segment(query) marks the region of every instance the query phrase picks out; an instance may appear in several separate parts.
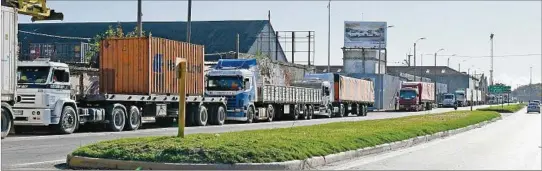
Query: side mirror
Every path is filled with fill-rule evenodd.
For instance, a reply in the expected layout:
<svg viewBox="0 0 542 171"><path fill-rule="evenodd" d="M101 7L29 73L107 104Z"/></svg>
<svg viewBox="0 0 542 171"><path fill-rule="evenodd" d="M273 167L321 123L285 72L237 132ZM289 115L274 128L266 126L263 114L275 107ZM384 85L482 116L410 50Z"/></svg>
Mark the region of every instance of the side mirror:
<svg viewBox="0 0 542 171"><path fill-rule="evenodd" d="M244 88L246 89L250 88L250 83L249 79L245 79L244 82Z"/></svg>

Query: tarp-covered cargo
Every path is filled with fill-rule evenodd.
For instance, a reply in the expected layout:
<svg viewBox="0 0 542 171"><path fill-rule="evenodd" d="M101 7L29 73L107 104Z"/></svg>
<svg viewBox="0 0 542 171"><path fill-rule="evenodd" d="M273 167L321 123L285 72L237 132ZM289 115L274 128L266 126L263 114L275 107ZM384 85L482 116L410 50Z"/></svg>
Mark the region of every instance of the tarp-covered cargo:
<svg viewBox="0 0 542 171"><path fill-rule="evenodd" d="M418 93L420 93L420 100L423 101L434 101L435 99L435 85L434 83L426 82L404 82L402 85L402 87L410 87L417 86L418 88Z"/></svg>
<svg viewBox="0 0 542 171"><path fill-rule="evenodd" d="M334 83L340 88L334 90L339 92L335 96L336 100L341 101L364 102L374 102L374 87L372 81L343 76L339 75L339 81Z"/></svg>
<svg viewBox="0 0 542 171"><path fill-rule="evenodd" d="M17 67L17 45L18 47L17 38L17 22L18 16L16 10L13 8L2 6L0 18L2 19L1 24L1 35L0 54L1 62L0 66L1 88L1 101L11 101L15 100L15 96L17 83L16 77Z"/></svg>
<svg viewBox="0 0 542 171"><path fill-rule="evenodd" d="M100 93L119 94L137 94L141 95L154 94L177 94L178 90L176 65L180 58L186 59L187 63L187 78L186 91L187 95L202 95L204 90L204 71L203 73L204 48L202 45L198 45L155 37L145 37L141 38L106 39L101 42L100 61Z"/></svg>

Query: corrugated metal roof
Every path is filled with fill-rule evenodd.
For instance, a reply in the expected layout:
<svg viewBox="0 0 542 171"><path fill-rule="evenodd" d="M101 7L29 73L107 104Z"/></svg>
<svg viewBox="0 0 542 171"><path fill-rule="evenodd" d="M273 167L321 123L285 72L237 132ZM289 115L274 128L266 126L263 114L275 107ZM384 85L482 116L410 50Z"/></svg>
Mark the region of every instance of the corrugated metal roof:
<svg viewBox="0 0 542 171"><path fill-rule="evenodd" d="M239 33L240 41L240 45L239 49L241 53L247 53L264 27L269 24L268 20L237 20L235 21L193 21L191 24L191 42L197 44L205 45L205 53L213 53L235 51L236 34ZM102 33L107 30L109 26L115 27L119 22L87 22L83 23L23 23L19 24L19 30L52 35L93 38L97 34ZM186 41L186 22L143 22L143 28L146 33L152 32L152 36L181 41ZM81 40L56 38L52 37L21 33L18 37L20 42L24 44L31 43L68 42L81 42ZM120 22L121 25L125 32L132 31L136 26L136 22Z"/></svg>

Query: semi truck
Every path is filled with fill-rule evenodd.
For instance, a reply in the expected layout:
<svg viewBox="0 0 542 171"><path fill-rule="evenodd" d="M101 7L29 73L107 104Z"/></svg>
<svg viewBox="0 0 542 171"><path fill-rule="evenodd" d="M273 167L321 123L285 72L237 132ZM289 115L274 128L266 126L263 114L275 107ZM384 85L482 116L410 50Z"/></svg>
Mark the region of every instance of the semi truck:
<svg viewBox="0 0 542 171"><path fill-rule="evenodd" d="M18 55L17 50L17 12L15 8L1 6L0 18L2 18L0 29L1 36L0 53L1 62L0 66L1 92L1 138L5 138L9 133L13 124L13 106L17 101L17 96L16 92L17 88L17 80L16 75Z"/></svg>
<svg viewBox="0 0 542 171"><path fill-rule="evenodd" d="M455 94L451 93L447 93L443 95L442 107L456 107L457 105L456 101L456 97Z"/></svg>
<svg viewBox="0 0 542 171"><path fill-rule="evenodd" d="M460 89L455 91L456 100L459 108L460 107L470 106L472 101L473 95L472 97L472 92L470 88L465 88L467 89Z"/></svg>
<svg viewBox="0 0 542 171"><path fill-rule="evenodd" d="M17 92L22 101L14 106L15 119L14 126L52 126L61 134L71 134L82 125L91 123L98 124L105 124L109 131L137 130L144 122L155 122L162 125L170 125L178 115L179 105L179 98L186 98L186 120L188 124L203 126L208 124L219 125L224 124L226 108L226 101L224 97L204 97L204 83L203 66L204 50L203 46L148 36L139 38L106 39L101 42L99 73L99 81L93 84L99 84L99 92L95 94L73 94L70 82L70 70L67 64L47 61L21 61L18 66L19 78ZM178 92L177 73L177 64L180 57L187 60L187 72L186 95L179 96ZM84 82L80 76L80 83ZM170 49L178 49L171 52Z"/></svg>
<svg viewBox="0 0 542 171"><path fill-rule="evenodd" d="M399 110L412 110L416 111L431 110L435 103L435 84L427 82L403 82L400 89L399 94Z"/></svg>
<svg viewBox="0 0 542 171"><path fill-rule="evenodd" d="M304 79L295 83L298 86L321 88L323 91L324 96L319 106L313 110L317 112L313 113L318 116L331 117L343 117L352 114L360 116L367 116L368 108L374 106L375 98L374 82L369 79L362 79L354 78L334 73L311 73L305 75Z"/></svg>
<svg viewBox="0 0 542 171"><path fill-rule="evenodd" d="M207 94L210 96L226 96L228 101L227 120L241 121L250 123L262 120L272 121L274 119L311 119L315 116L324 115L331 118L334 110L335 116L342 117L347 115L347 111L362 116L363 112L359 110L364 108L359 105L365 105L365 101L359 101L354 90L360 90L358 94L363 93L360 88L372 88L372 82L361 81L367 85L361 85L359 80L337 75L336 80L333 76L325 81L312 79L274 81L274 83L270 83L266 78L274 78L281 80L282 77L273 76L274 73L267 73L264 65L269 62L259 61L264 59L221 59L213 70L208 71L207 75L208 81ZM274 74L278 74L283 73L286 68L274 67L279 68ZM304 78L311 78L312 74L307 73ZM374 103L374 97L372 101L368 98L367 103ZM374 90L370 89L370 95L374 95ZM345 94L346 89L350 90L350 94Z"/></svg>

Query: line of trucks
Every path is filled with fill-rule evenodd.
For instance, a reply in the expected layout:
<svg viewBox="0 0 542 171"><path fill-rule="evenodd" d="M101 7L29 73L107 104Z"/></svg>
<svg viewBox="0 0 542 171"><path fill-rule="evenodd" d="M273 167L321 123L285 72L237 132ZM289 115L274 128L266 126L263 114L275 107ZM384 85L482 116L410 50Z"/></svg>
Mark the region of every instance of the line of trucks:
<svg viewBox="0 0 542 171"><path fill-rule="evenodd" d="M400 90L398 96L398 110L404 111L405 110L412 111L416 111L431 110L436 104L435 88L436 88L434 83L426 82L403 82ZM484 100L481 91L469 88L457 90L452 93L445 93L439 98L443 98L438 106L447 107L462 107L474 105L480 105L484 104Z"/></svg>
<svg viewBox="0 0 542 171"><path fill-rule="evenodd" d="M104 39L100 45L100 56L99 79L91 82L84 81L85 73L72 74L71 67L66 64L44 60L28 61L17 61L17 13L11 8L2 7L2 37L1 60L2 138L6 137L13 127L16 134L25 127L42 126L53 127L59 134L71 134L81 126L89 124L104 126L110 131L137 130L143 123L152 122L162 125L171 125L178 116L179 106L179 98L186 98L186 120L188 125L222 125L227 120L247 122L270 121L277 119L311 119L318 116L327 117L342 117L350 115L366 116L368 107L374 105L374 84L369 80L352 78L333 73L315 74L300 66L263 59L221 59L210 71L204 72L204 46L149 36L140 38ZM186 95L178 95L177 64L181 57L187 60L187 72ZM292 79L288 71L296 71ZM78 78L78 85L73 84L74 78ZM97 88L99 91L90 91L91 87ZM13 21L4 21L9 17ZM79 93L74 93L77 86Z"/></svg>

